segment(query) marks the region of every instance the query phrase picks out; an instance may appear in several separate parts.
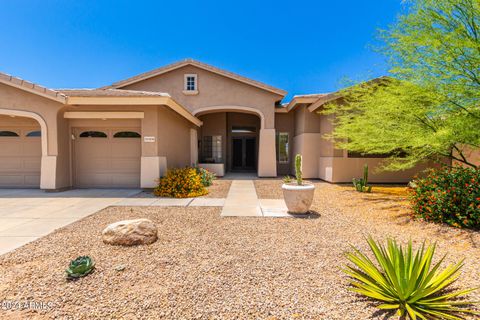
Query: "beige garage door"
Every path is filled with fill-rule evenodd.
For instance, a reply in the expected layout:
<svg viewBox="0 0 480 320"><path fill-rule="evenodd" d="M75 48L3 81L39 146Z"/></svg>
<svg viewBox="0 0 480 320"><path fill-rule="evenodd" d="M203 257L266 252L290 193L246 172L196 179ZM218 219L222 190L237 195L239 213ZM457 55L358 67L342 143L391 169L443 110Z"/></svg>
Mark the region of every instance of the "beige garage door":
<svg viewBox="0 0 480 320"><path fill-rule="evenodd" d="M140 128L74 128L74 147L73 151L74 157L74 186L82 188L136 188L140 187L140 173L141 143Z"/></svg>
<svg viewBox="0 0 480 320"><path fill-rule="evenodd" d="M41 134L40 127L9 127L1 125L0 128L0 188L39 188L40 184L41 154Z"/></svg>

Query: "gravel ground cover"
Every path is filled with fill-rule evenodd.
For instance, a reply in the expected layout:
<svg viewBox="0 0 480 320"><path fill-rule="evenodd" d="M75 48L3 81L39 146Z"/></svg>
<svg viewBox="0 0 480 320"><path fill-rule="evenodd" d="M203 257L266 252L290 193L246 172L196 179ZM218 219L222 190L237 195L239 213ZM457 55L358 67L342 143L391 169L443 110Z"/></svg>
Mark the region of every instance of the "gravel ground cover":
<svg viewBox="0 0 480 320"><path fill-rule="evenodd" d="M233 180L216 179L210 187L208 187L209 192L210 193L206 195L201 197L208 198L226 198L231 184Z"/></svg>
<svg viewBox="0 0 480 320"><path fill-rule="evenodd" d="M403 243L411 238L416 246L425 240L438 242L438 256L448 252L447 262L454 262L466 257L465 266L458 287L480 286L480 236L478 232L471 232L409 219L407 203L400 197L382 194L361 194L346 188L324 183L316 183L317 188L313 208L320 215L315 219L269 218L220 218L220 208L147 208L128 208L110 207L25 246L0 258L0 300L29 300L51 302L52 308L45 311L0 311L0 318L11 319L37 318L106 319L116 318L129 319L350 319L384 319L385 314L379 312L370 303L347 291L346 279L340 270L344 252L353 244L364 250L368 249L363 236L370 233L379 240L391 235ZM102 243L100 233L107 224L120 220L141 217L151 219L159 227L159 240L152 245L136 247L112 247ZM71 259L85 254L95 257L98 269L92 274L75 282L66 282L63 271ZM262 198L276 196L281 180L257 180L257 192ZM480 293L476 292L471 299L480 300ZM116 271L117 266L125 266L124 271Z"/></svg>

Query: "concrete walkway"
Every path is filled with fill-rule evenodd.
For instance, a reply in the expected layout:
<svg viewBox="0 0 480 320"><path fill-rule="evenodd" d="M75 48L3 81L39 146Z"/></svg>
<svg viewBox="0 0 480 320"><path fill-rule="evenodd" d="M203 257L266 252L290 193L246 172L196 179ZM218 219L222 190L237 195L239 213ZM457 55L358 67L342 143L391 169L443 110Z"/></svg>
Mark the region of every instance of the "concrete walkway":
<svg viewBox="0 0 480 320"><path fill-rule="evenodd" d="M55 230L112 205L126 197L139 193L140 190L85 189L68 191L57 193L46 193L40 190L21 189L0 189L0 255L48 234Z"/></svg>
<svg viewBox="0 0 480 320"><path fill-rule="evenodd" d="M232 183L226 199L225 200L225 204L222 210L221 216L226 217L291 217L291 215L287 213L287 209L283 199L258 199L253 180L234 180Z"/></svg>
<svg viewBox="0 0 480 320"><path fill-rule="evenodd" d="M208 206L216 206L220 207L224 205L225 199L210 198L180 199L148 197L139 198L140 190L136 189L79 189L56 193L46 193L40 190L32 189L0 189L0 255L19 247L40 237L47 235L55 230L101 210L109 206L156 206L160 207L173 206L185 207Z"/></svg>
<svg viewBox="0 0 480 320"><path fill-rule="evenodd" d="M67 225L110 206L119 206L198 207L202 206L215 207L222 207L221 217L292 217L288 213L283 199L258 199L253 180L233 180L227 198L193 198L182 199L147 197L137 189L79 189L56 193L46 193L40 190L30 189L0 189L0 255L50 233L57 229Z"/></svg>

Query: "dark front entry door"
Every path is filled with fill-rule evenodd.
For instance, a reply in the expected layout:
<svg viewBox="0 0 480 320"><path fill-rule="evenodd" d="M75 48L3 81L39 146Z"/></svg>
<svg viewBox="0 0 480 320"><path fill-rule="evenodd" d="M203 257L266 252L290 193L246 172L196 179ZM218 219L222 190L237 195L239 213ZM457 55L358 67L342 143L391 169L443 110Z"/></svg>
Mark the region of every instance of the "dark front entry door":
<svg viewBox="0 0 480 320"><path fill-rule="evenodd" d="M256 166L256 137L232 137L232 170L255 170Z"/></svg>

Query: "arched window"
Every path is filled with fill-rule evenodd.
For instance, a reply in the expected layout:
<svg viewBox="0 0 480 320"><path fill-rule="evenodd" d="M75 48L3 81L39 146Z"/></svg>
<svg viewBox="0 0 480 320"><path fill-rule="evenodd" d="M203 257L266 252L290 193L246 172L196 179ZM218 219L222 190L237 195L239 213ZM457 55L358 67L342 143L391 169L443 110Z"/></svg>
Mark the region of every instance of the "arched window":
<svg viewBox="0 0 480 320"><path fill-rule="evenodd" d="M107 138L107 134L103 132L97 131L85 131L80 134L81 139L82 138Z"/></svg>
<svg viewBox="0 0 480 320"><path fill-rule="evenodd" d="M25 136L30 137L41 137L41 131L32 131L30 132Z"/></svg>
<svg viewBox="0 0 480 320"><path fill-rule="evenodd" d="M10 131L0 131L0 137L19 137L19 136L16 132Z"/></svg>
<svg viewBox="0 0 480 320"><path fill-rule="evenodd" d="M114 134L114 138L141 138L141 135L139 133L131 131L121 131Z"/></svg>

